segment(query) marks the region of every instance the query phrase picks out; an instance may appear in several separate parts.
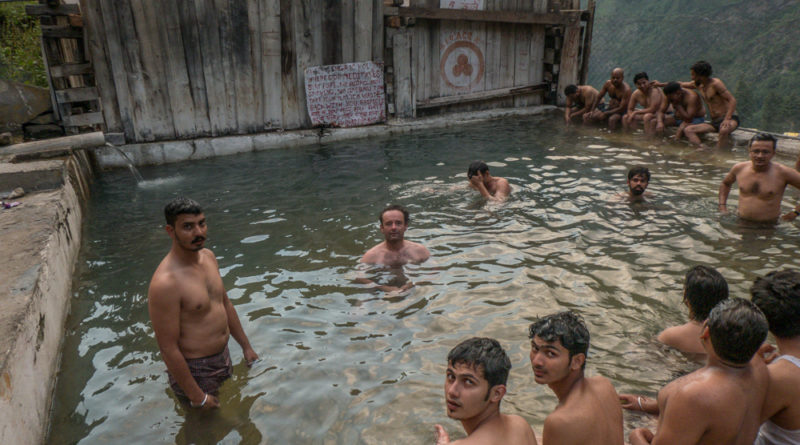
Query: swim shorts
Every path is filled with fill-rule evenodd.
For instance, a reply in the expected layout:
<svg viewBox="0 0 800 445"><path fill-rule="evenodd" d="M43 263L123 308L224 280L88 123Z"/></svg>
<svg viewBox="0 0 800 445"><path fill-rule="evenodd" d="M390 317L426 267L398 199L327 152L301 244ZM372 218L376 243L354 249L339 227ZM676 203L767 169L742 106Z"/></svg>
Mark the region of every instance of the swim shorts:
<svg viewBox="0 0 800 445"><path fill-rule="evenodd" d="M222 382L230 377L232 373L232 363L227 345L223 351L217 354L201 358L191 359L186 359L187 364L191 374L204 393L213 395L217 395ZM173 376L168 372L169 383L176 395L181 399L188 400L187 396L177 383Z"/></svg>
<svg viewBox="0 0 800 445"><path fill-rule="evenodd" d="M701 124L705 122L705 121L704 117L694 117L690 123L690 125ZM683 121L679 119L676 119L676 125L680 126L681 125Z"/></svg>
<svg viewBox="0 0 800 445"><path fill-rule="evenodd" d="M605 112L607 108L606 104L601 102L601 103L597 105L596 109L602 112Z"/></svg>
<svg viewBox="0 0 800 445"><path fill-rule="evenodd" d="M712 121L711 124L715 129L715 131L719 132L720 126L724 119L725 118L720 118ZM737 125L737 128L740 122L738 116L736 115L732 115L731 119L736 121Z"/></svg>

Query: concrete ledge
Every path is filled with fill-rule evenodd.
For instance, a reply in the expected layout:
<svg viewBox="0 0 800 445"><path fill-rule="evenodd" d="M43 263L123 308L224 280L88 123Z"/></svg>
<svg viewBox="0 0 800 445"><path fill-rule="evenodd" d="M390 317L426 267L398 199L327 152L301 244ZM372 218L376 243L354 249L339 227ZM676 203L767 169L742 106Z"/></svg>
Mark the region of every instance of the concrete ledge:
<svg viewBox="0 0 800 445"><path fill-rule="evenodd" d="M0 260L0 443L20 445L44 443L66 315L69 308L72 272L79 251L82 219L81 202L87 198L90 169L88 156L81 152L58 162L61 169L55 170L48 165L47 171L58 171L61 175L63 186L55 190L26 195L19 199L21 206L6 210L0 210L0 237L5 248Z"/></svg>

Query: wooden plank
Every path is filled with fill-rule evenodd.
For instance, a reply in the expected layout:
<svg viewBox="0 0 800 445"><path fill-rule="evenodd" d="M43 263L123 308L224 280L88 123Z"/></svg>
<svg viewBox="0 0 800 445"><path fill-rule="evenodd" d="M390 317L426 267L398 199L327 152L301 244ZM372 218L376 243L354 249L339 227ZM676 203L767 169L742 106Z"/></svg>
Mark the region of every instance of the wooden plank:
<svg viewBox="0 0 800 445"><path fill-rule="evenodd" d="M324 37L322 40L322 65L342 64L342 59L341 33L342 31L342 2L338 0L323 0L322 28L321 32Z"/></svg>
<svg viewBox="0 0 800 445"><path fill-rule="evenodd" d="M211 19L216 22L218 33L219 45L221 53L220 60L222 67L222 79L224 87L222 92L224 97L225 134L235 133L238 127L237 108L237 79L234 67L235 64L233 43L234 39L234 34L239 34L241 30L233 28L231 22L231 11L229 7L229 0L214 0L214 8L217 16Z"/></svg>
<svg viewBox="0 0 800 445"><path fill-rule="evenodd" d="M486 101L501 98L511 97L525 94L540 93L546 90L548 85L544 83L539 84L529 85L520 87L496 89L453 96L436 98L425 101L418 101L416 105L417 109L425 109L436 108L445 106L462 104L481 101Z"/></svg>
<svg viewBox="0 0 800 445"><path fill-rule="evenodd" d="M355 2L355 9L354 18L355 22L354 41L354 54L355 62L362 62L372 60L372 22L373 24L372 11L373 4L372 0L360 0Z"/></svg>
<svg viewBox="0 0 800 445"><path fill-rule="evenodd" d="M441 78L441 66L440 62L441 50L440 44L441 34L441 22L437 21L429 21L429 39L428 62L430 65L429 76L429 97L439 97L441 94L440 82Z"/></svg>
<svg viewBox="0 0 800 445"><path fill-rule="evenodd" d="M341 0L341 37L342 59L342 63L350 63L355 61L355 0Z"/></svg>
<svg viewBox="0 0 800 445"><path fill-rule="evenodd" d="M321 65L322 55L322 10L316 7L317 0L296 0L297 4L293 11L293 19L295 23L295 41L297 66L296 70L297 94L297 105L301 119L300 123L302 127L308 127L312 124L307 111L305 88L305 68Z"/></svg>
<svg viewBox="0 0 800 445"><path fill-rule="evenodd" d="M250 23L248 15L248 2L240 0L226 1L225 6L228 10L229 24L229 33L224 37L224 41L230 46L231 75L235 80L233 91L228 91L234 95L235 121L234 133L252 133L261 129L257 123L259 101L255 101L254 88L254 67L252 61L252 44L250 40Z"/></svg>
<svg viewBox="0 0 800 445"><path fill-rule="evenodd" d="M398 32L393 39L393 55L395 103L396 116L406 118L415 117L415 102L413 88L411 68L411 34L407 32Z"/></svg>
<svg viewBox="0 0 800 445"><path fill-rule="evenodd" d="M573 84L577 84L579 74L578 55L580 43L580 38L581 28L578 26L570 26L565 29L564 42L561 52L561 57L559 63L559 71L557 93L558 91L558 104L562 106L566 99L563 94L563 89L568 85Z"/></svg>
<svg viewBox="0 0 800 445"><path fill-rule="evenodd" d="M202 44L199 27L199 22L195 6L196 0L176 0L171 13L172 17L168 18L167 25L171 33L176 20L179 26L179 31L182 41L187 79L189 86L189 96L192 102L192 108L194 112L195 127L197 136L210 136L214 134L209 111L209 102L205 77ZM176 123L176 134L178 128Z"/></svg>
<svg viewBox="0 0 800 445"><path fill-rule="evenodd" d="M500 66L501 62L501 58L504 53L503 40L503 28L509 27L508 25L496 23L486 23L486 41L485 64L485 89L490 90L512 86L508 84L501 83L502 74Z"/></svg>
<svg viewBox="0 0 800 445"><path fill-rule="evenodd" d="M86 24L86 35L87 55L92 62L91 67L94 72L95 82L105 120L106 132L122 133L123 128L120 116L117 94L113 77L110 71L110 62L108 54L108 47L106 40L105 24L102 20L102 15L100 11L101 3L97 1L87 0L82 0L81 6Z"/></svg>
<svg viewBox="0 0 800 445"><path fill-rule="evenodd" d="M556 25L571 25L579 22L581 11L570 11L561 14L507 11L486 11L424 8L405 7L401 8L391 7L384 7L384 15L397 15L403 17L412 17L420 19L446 20L451 21L458 20L488 22L517 23Z"/></svg>
<svg viewBox="0 0 800 445"><path fill-rule="evenodd" d="M60 25L41 25L41 33L43 38L65 38L76 39L83 38L83 28L77 28L67 25L66 26Z"/></svg>
<svg viewBox="0 0 800 445"><path fill-rule="evenodd" d="M250 34L250 55L249 59L251 75L250 79L251 85L251 90L249 93L252 97L253 102L251 107L252 113L250 122L252 126L250 132L259 132L270 127L265 120L265 107L263 94L256 94L263 87L262 51L262 24L260 11L262 2L258 0L247 0L247 7L248 27Z"/></svg>
<svg viewBox="0 0 800 445"><path fill-rule="evenodd" d="M281 48L281 80L283 93L281 97L282 103L282 127L288 129L300 128L304 121L304 108L300 108L298 100L298 84L296 38L295 28L294 9L299 8L295 0L280 0Z"/></svg>
<svg viewBox="0 0 800 445"><path fill-rule="evenodd" d="M115 9L118 3L112 0L97 0L97 4L101 6L99 10L101 21L104 25L107 46L106 58L116 94L122 128L127 140L133 142L144 141L135 124L136 120L135 109L132 99L132 89L129 83L123 51L120 29L118 25L117 14Z"/></svg>
<svg viewBox="0 0 800 445"><path fill-rule="evenodd" d="M283 128L282 101L281 41L280 0L262 0L260 11L262 26L262 89L265 107L265 126Z"/></svg>
<svg viewBox="0 0 800 445"><path fill-rule="evenodd" d="M372 45L372 55L371 60L376 61L384 61L384 25L383 2L382 0L372 0L373 4L372 25L372 35L371 39Z"/></svg>
<svg viewBox="0 0 800 445"><path fill-rule="evenodd" d="M431 76L430 71L432 64L430 52L430 28L434 23L430 21L419 21L410 31L413 35L411 43L411 56L413 85L415 89L415 93L418 100L428 100L431 96Z"/></svg>
<svg viewBox="0 0 800 445"><path fill-rule="evenodd" d="M65 77L75 75L87 74L91 74L94 72L91 63L68 63L60 65L55 65L50 67L50 72L51 76L56 77Z"/></svg>
<svg viewBox="0 0 800 445"><path fill-rule="evenodd" d="M588 12L588 17L584 29L584 34L582 58L579 80L580 84L587 84L589 66L591 51L591 46L593 30L593 25L595 14L595 0L588 0L588 4L587 8Z"/></svg>
<svg viewBox="0 0 800 445"><path fill-rule="evenodd" d="M62 90L56 90L55 92L57 100L61 103L71 103L98 100L98 95L95 87L82 87L80 88L74 88Z"/></svg>
<svg viewBox="0 0 800 445"><path fill-rule="evenodd" d="M202 62L202 69L208 107L208 114L211 130L211 135L215 136L226 134L232 127L230 113L230 107L227 106L226 81L223 71L223 55L220 44L220 37L218 19L213 0L186 0L189 6L194 5L200 45L197 52L197 56ZM186 47L190 46L192 42L187 42Z"/></svg>
<svg viewBox="0 0 800 445"><path fill-rule="evenodd" d="M77 127L99 125L104 123L103 113L99 112L93 112L89 113L85 113L67 116L63 116L62 121L65 127Z"/></svg>
<svg viewBox="0 0 800 445"><path fill-rule="evenodd" d="M77 4L61 4L54 7L51 7L45 4L41 4L37 5L25 5L25 11L27 15L36 16L64 16L72 14L80 14L81 10Z"/></svg>

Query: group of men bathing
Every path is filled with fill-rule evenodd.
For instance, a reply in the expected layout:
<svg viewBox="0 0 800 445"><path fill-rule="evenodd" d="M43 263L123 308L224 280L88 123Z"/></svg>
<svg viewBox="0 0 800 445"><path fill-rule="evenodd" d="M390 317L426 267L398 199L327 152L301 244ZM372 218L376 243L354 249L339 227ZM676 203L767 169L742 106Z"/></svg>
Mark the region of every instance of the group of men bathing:
<svg viewBox="0 0 800 445"><path fill-rule="evenodd" d="M568 125L575 121L581 121L586 124L606 122L611 131L621 126L627 132L641 125L648 136L663 134L665 127L678 126L675 138L679 139L685 136L690 143L698 147L704 147L699 135L714 132L719 133L718 147L727 146L729 134L739 126L739 119L736 113L736 99L719 78L712 77L712 67L708 62L699 61L690 67L692 82L652 82L644 71L636 74L633 79L635 91L624 81L624 72L622 68L615 68L599 92L590 85L568 85L564 91L566 98L565 120ZM711 122L705 122L704 100L708 106ZM606 94L610 97L608 105L603 101Z"/></svg>
<svg viewBox="0 0 800 445"><path fill-rule="evenodd" d="M588 331L579 315L569 312L542 317L530 326L531 362L536 382L550 386L560 403L545 421L542 439L543 444L620 444L623 440L621 407L659 415L657 432L639 428L630 434L630 444L752 444L763 421L759 444L800 444L800 358L800 328L800 272L777 271L755 281L752 303L733 297L716 304L696 302L719 297L708 285L695 292L694 278L699 271L716 277L719 287L724 280L715 270L699 266L687 273L684 301L690 309L688 324L664 331L658 339L690 354L706 354L706 366L665 386L655 401L646 397L616 393L610 382L602 377L585 378L583 374L589 343ZM148 307L156 339L176 396L194 409L218 408L218 388L233 372L227 343L231 335L241 347L248 367L258 358L226 293L214 254L204 247L208 230L202 207L190 198L176 198L165 206L166 232L172 240L171 248L154 273L148 292ZM520 417L501 414L498 407L505 393L510 362L496 340L473 338L459 345L449 353L445 391L448 417L460 420L468 436L457 444L537 444L530 426ZM775 140L771 135L759 134L750 143L750 161L734 165L720 187L720 208L723 212L732 183L740 183L739 216L747 219L776 221L780 215L780 202L787 183L800 188L800 173L771 161L775 153ZM410 216L405 208L393 204L379 214L379 227L385 240L366 252L360 262L396 266L424 262L431 254L425 246L404 239ZM506 179L492 176L484 162L475 162L468 167L468 184L488 199L504 200L512 190ZM651 174L644 167L629 171L627 197L633 201L643 199ZM776 338L781 357L771 362L765 357L767 324ZM437 444L450 441L442 426L437 426ZM796 207L789 218L800 214Z"/></svg>

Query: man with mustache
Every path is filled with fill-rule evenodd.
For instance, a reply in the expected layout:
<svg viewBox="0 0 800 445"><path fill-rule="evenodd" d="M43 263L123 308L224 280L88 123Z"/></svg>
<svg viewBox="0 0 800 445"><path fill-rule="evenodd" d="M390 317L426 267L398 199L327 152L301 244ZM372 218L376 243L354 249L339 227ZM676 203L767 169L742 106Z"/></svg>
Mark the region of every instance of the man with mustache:
<svg viewBox="0 0 800 445"><path fill-rule="evenodd" d="M170 384L178 399L189 404L193 408L210 409L219 407L218 393L221 383L231 376L232 364L227 344L231 334L242 348L248 367L258 358L243 329L236 311L225 292L217 261L213 253L204 247L207 234L206 220L202 209L198 203L188 198L178 197L165 205L166 231L172 240L171 249L159 265L152 278L148 293L148 308L157 342L168 373Z"/></svg>
<svg viewBox="0 0 800 445"><path fill-rule="evenodd" d="M650 176L649 168L642 166L638 166L630 169L627 176L627 182L629 189L628 193L624 194L630 202L643 201L645 197L649 197L651 195L645 192L649 184Z"/></svg>

